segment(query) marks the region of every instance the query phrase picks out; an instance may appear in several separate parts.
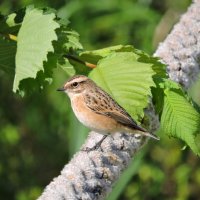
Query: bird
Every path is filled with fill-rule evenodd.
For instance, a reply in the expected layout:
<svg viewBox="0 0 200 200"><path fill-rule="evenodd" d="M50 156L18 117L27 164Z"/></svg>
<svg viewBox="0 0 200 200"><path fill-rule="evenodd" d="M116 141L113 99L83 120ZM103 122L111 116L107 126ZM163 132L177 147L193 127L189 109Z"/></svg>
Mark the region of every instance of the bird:
<svg viewBox="0 0 200 200"><path fill-rule="evenodd" d="M105 91L100 87L92 80L86 76L82 75L74 75L65 83L63 87L57 89L57 91L61 91L66 93L69 97L71 102L71 106L75 115L80 122L87 127L92 130L99 133L103 134L102 140L98 142L98 143L93 149L100 146L102 142L109 134L113 134L117 132L123 132L133 134L139 134L150 137L154 139L159 140L159 138L142 127L137 124L135 120L131 117L125 109L121 106Z"/></svg>

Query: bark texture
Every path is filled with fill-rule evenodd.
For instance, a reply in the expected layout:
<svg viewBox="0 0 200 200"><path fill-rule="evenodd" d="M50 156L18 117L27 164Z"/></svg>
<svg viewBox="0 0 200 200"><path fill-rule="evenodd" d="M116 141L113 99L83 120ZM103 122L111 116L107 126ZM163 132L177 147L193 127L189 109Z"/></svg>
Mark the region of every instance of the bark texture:
<svg viewBox="0 0 200 200"><path fill-rule="evenodd" d="M174 26L172 32L168 36L163 43L160 44L156 52L155 51L155 56L159 56L166 65L167 63L167 71L171 79L179 83L187 89L197 78L198 74L200 70L200 0L196 0L190 7L187 12L181 18L180 22Z"/></svg>
<svg viewBox="0 0 200 200"><path fill-rule="evenodd" d="M55 178L46 188L42 194L38 199L41 200L97 200L104 199L112 189L112 186L119 177L121 173L128 165L131 159L140 148L146 143L146 139L137 134L133 136L123 133L118 133L111 137L107 137L103 142L100 149L89 152L81 151L74 155L72 159L64 168L59 176ZM187 12L181 17L180 21L173 29L164 42L159 45L159 47L155 53L155 55L160 57L163 62L167 64L167 68L170 78L182 84L187 89L194 80L195 80L200 69L200 0L196 0L189 8ZM87 147L91 147L101 139L102 135L94 132L91 132L86 142L83 146L83 148ZM156 129L158 122L157 117L153 115L151 109L150 115L152 123L152 129Z"/></svg>

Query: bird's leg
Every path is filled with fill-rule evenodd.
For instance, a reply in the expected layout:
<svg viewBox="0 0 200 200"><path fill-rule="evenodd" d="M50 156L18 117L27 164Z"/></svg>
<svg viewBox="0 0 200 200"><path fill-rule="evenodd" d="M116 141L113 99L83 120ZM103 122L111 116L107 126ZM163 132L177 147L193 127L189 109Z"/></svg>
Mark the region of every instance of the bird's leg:
<svg viewBox="0 0 200 200"><path fill-rule="evenodd" d="M103 142L108 135L103 135L103 136L100 141L96 143L93 147L89 148L91 147L87 147L84 149L81 150L84 151L88 152L96 150L101 147L102 142Z"/></svg>

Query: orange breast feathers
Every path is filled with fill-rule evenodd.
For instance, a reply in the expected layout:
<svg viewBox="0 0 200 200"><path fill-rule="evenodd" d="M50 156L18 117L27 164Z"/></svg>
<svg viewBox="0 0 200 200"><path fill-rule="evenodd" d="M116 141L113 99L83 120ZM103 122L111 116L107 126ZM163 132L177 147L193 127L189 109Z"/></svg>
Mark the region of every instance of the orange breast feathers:
<svg viewBox="0 0 200 200"><path fill-rule="evenodd" d="M100 133L107 134L112 133L118 131L118 123L113 119L103 115L97 113L89 108L88 107L86 104L82 95L75 95L71 100L71 102L72 108L75 114L79 121L87 127L91 129Z"/></svg>

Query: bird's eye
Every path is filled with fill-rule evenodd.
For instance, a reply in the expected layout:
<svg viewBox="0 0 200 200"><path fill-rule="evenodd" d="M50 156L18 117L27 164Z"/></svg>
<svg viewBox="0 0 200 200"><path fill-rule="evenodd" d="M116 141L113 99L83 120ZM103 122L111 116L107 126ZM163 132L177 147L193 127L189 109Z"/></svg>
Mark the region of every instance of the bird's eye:
<svg viewBox="0 0 200 200"><path fill-rule="evenodd" d="M78 86L78 82L74 82L73 84L72 82L72 87L75 88Z"/></svg>

